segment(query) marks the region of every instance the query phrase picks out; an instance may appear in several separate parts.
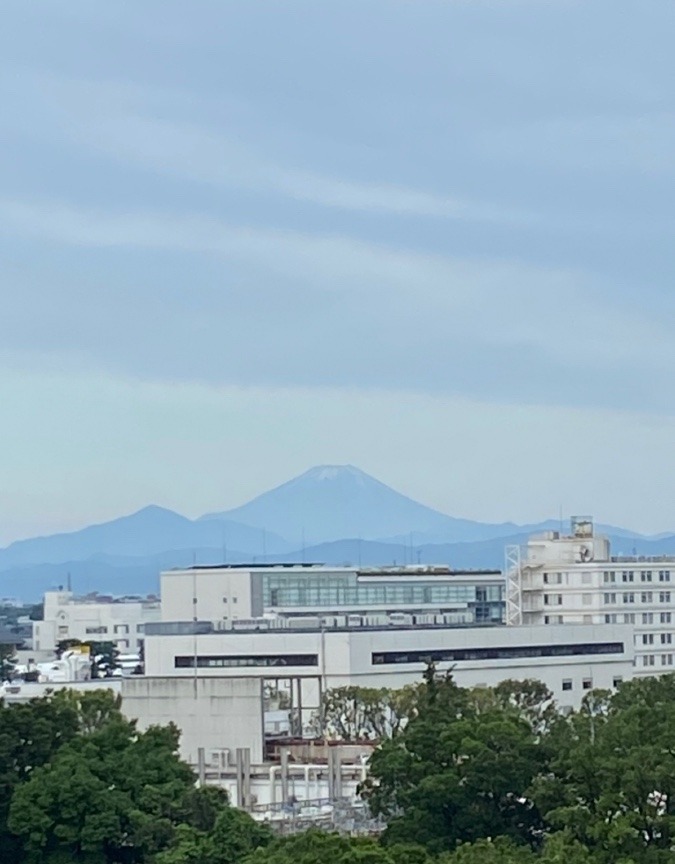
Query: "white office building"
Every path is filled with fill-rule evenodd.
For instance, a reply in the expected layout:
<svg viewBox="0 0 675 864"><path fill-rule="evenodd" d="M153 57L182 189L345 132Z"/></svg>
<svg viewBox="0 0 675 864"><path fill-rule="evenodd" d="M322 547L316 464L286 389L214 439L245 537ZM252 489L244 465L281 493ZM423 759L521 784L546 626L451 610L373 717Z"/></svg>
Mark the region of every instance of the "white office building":
<svg viewBox="0 0 675 864"><path fill-rule="evenodd" d="M635 645L635 675L649 675L674 671L675 635L675 559L612 555L608 538L595 533L592 519L574 517L569 535L551 532L532 537L524 548L511 547L507 552L507 623L514 625L557 625L561 624L610 625L628 625L633 628Z"/></svg>
<svg viewBox="0 0 675 864"><path fill-rule="evenodd" d="M53 651L59 642L71 639L83 641L113 642L122 653L135 653L139 651L144 638L144 631L147 623L161 620L160 602L155 599L103 597L99 595L76 597L72 592L59 590L45 592L43 620L33 622L33 649L38 654Z"/></svg>
<svg viewBox="0 0 675 864"><path fill-rule="evenodd" d="M420 621L465 624L502 623L504 619L504 580L500 570L454 570L446 566L418 566L371 568L351 567L330 567L314 564L209 566L167 571L161 574L162 621L210 620L227 622L256 619L266 616L285 618L312 616L332 617L365 616L388 616L394 614L416 614Z"/></svg>

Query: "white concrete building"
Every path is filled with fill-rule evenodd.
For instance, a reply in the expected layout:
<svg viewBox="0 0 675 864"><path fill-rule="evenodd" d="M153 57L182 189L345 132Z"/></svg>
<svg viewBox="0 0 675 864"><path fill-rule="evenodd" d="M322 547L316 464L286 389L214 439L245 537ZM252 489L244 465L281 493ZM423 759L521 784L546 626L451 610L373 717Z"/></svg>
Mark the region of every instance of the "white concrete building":
<svg viewBox="0 0 675 864"><path fill-rule="evenodd" d="M167 571L161 574L161 598L162 620L166 622L199 620L220 621L250 620L268 616L285 618L311 616L388 615L392 613L410 613L447 616L447 623L501 623L504 619L504 580L500 570L453 570L446 566L414 566L371 568L349 567L331 567L313 564L209 566Z"/></svg>
<svg viewBox="0 0 675 864"><path fill-rule="evenodd" d="M514 628L499 626L467 627L378 625L324 627L317 618L313 624L308 618L302 627L291 621L262 622L237 628L219 628L208 622L149 624L145 647L145 669L148 676L202 679L247 676L269 679L314 679L324 689L350 685L397 688L419 681L428 662L435 661L439 670L451 669L459 686L492 686L507 678L543 680L562 707L578 707L586 691L595 688L612 688L632 676L634 651L632 627L617 626L525 626Z"/></svg>
<svg viewBox="0 0 675 864"><path fill-rule="evenodd" d="M123 653L138 652L143 641L145 625L150 622L159 621L161 616L159 601L136 598L114 598L95 595L90 597L76 597L71 591L48 591L44 596L43 620L33 622L33 648L36 653L53 651L59 642L69 639L85 641L114 642Z"/></svg>
<svg viewBox="0 0 675 864"><path fill-rule="evenodd" d="M649 675L674 671L675 635L675 559L628 556L612 556L608 538L595 534L591 518L574 517L569 535L552 532L532 537L523 550L513 547L507 550L507 623L519 625L556 625L563 624L610 625L624 624L633 627L635 647L635 675Z"/></svg>

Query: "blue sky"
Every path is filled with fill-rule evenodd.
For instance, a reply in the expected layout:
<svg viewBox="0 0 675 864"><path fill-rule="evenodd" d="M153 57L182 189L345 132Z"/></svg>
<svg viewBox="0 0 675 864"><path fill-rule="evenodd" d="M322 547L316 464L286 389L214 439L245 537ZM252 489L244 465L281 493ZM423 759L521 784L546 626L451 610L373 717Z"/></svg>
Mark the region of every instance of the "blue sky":
<svg viewBox="0 0 675 864"><path fill-rule="evenodd" d="M674 5L663 0L647 3L559 0L370 0L322 2L137 2L34 2L5 4L0 32L0 180L1 313L0 318L0 541L99 521L156 501L190 515L232 506L316 463L354 463L401 490L451 514L481 519L526 521L575 510L646 531L675 530L670 478L675 470L673 253L675 161Z"/></svg>

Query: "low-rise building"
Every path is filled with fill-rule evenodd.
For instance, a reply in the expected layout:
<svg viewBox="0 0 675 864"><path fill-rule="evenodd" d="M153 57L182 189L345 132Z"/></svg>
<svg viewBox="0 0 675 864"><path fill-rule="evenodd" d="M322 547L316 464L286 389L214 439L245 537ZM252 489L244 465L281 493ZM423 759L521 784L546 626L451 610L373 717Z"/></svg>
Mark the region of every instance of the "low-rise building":
<svg viewBox="0 0 675 864"><path fill-rule="evenodd" d="M493 686L506 679L538 679L547 685L561 707L578 707L585 692L595 688L611 689L632 676L634 652L631 626L501 626L463 627L439 625L370 625L367 618L360 623L327 626L319 619L249 622L232 626L203 622L165 622L148 625L145 648L145 671L147 676L193 678L252 676L264 679L314 679L324 689L347 686L398 688L418 682L430 661L441 671L450 669L459 686Z"/></svg>
<svg viewBox="0 0 675 864"><path fill-rule="evenodd" d="M33 649L37 652L53 651L60 641L75 639L81 641L113 642L123 653L137 653L142 646L146 623L161 620L160 603L156 598L124 597L117 598L92 595L85 597L77 597L70 591L55 590L44 593L43 620L33 622Z"/></svg>

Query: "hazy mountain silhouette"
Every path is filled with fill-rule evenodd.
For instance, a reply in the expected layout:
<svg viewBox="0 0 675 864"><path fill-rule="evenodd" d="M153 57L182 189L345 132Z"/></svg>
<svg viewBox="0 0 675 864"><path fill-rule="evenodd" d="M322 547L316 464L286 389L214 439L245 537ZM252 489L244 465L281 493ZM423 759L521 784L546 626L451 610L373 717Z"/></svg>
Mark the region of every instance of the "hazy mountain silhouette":
<svg viewBox="0 0 675 864"><path fill-rule="evenodd" d="M191 520L167 509L152 505L135 513L104 523L87 527L78 531L18 541L0 551L0 571L16 566L84 560L99 555L139 556L145 557L171 549L188 550L210 547L222 549L228 545L249 554L262 554L264 549L274 552L287 550L290 546L271 532L267 532L264 539L261 531L232 521Z"/></svg>
<svg viewBox="0 0 675 864"><path fill-rule="evenodd" d="M483 539L490 536L503 536L518 530L514 525L495 526L449 516L420 503L400 493L354 466L325 465L315 467L273 489L258 496L244 505L222 513L208 514L204 519L227 518L263 529L268 529L301 546L303 535L306 544L318 543L359 536L365 539L393 538L399 535L409 538L410 533L441 538L446 541Z"/></svg>
<svg viewBox="0 0 675 864"><path fill-rule="evenodd" d="M115 520L77 531L15 542L0 552L0 591L6 595L16 594L25 599L35 599L47 588L66 583L70 571L77 592L96 590L115 593L156 591L159 570L196 563L263 561L312 561L336 564L442 563L461 568L501 568L506 544L524 542L531 533L561 528L557 519L523 526L512 523L491 524L448 516L402 494L352 466L318 466L232 510L212 514L193 521L174 512L154 505ZM611 536L614 554L675 554L675 535L646 538L629 530L599 525L598 529Z"/></svg>

